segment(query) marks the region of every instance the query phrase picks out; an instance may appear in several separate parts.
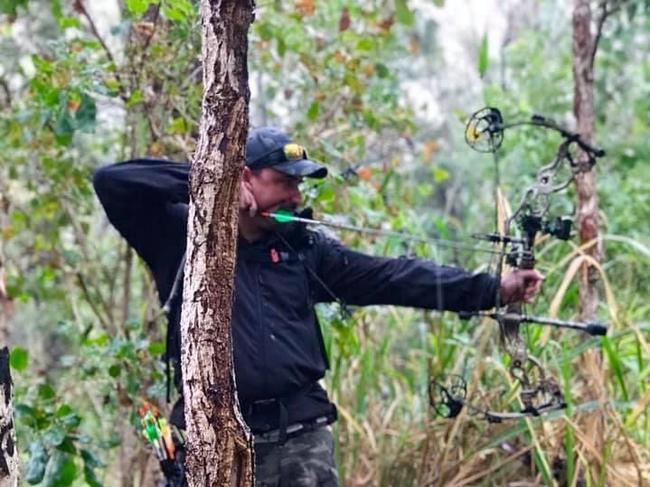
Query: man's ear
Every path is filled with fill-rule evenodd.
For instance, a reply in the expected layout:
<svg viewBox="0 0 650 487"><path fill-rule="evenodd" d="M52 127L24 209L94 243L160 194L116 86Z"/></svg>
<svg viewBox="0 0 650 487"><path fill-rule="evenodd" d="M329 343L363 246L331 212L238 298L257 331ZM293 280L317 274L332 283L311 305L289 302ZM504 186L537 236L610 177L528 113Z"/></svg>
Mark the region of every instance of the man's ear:
<svg viewBox="0 0 650 487"><path fill-rule="evenodd" d="M252 176L252 172L250 168L248 166L244 166L242 169L242 181L245 182L250 182Z"/></svg>

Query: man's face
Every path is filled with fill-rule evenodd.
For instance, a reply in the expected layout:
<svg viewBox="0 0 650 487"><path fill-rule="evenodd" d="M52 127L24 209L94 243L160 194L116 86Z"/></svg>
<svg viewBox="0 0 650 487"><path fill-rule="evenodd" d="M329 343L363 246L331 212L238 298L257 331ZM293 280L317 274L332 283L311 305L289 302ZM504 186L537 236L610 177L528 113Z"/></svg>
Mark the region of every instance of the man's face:
<svg viewBox="0 0 650 487"><path fill-rule="evenodd" d="M299 186L303 178L290 176L275 170L271 168L267 168L256 171L252 171L248 168L244 168L243 177L245 181L249 181L251 189L257 203L259 213L266 211L272 212L281 209L285 209L293 211L299 207L302 201L302 195Z"/></svg>

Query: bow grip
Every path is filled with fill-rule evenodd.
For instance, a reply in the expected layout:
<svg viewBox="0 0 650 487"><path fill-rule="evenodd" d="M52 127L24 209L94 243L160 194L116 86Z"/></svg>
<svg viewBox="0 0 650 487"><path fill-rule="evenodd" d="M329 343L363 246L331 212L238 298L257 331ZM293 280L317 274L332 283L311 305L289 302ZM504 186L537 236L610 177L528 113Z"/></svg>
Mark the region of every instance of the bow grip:
<svg viewBox="0 0 650 487"><path fill-rule="evenodd" d="M593 336L605 336L607 333L608 327L598 322L591 322L586 324L585 331Z"/></svg>

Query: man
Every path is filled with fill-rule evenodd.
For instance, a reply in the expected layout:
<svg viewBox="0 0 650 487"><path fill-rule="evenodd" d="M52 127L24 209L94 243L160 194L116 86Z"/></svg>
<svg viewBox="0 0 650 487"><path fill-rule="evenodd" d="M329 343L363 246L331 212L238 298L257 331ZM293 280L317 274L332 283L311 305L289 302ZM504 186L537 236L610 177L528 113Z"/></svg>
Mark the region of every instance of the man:
<svg viewBox="0 0 650 487"><path fill-rule="evenodd" d="M303 178L324 178L328 169L308 158L305 150L277 128L253 129L247 141L246 164L241 173L239 235L232 320L235 369L239 399L245 419L254 434L257 485L338 486L334 463L332 433L326 426L336 420L336 409L319 383L326 371L327 360L314 308L315 303L337 301L355 305L389 304L453 311L468 311L493 308L499 286L501 302L529 301L538 293L542 278L536 271L516 271L499 282L489 274L476 274L418 259L373 257L350 250L338 242L298 225L280 225L261 214L281 210L297 211L302 201L299 185ZM156 160L138 159L101 168L95 173L94 186L110 220L151 268L161 300L169 305L168 357L176 361L176 386L182 391L179 366L181 291L169 298L179 269L185 253L189 165ZM183 426L182 402L176 404L171 421Z"/></svg>

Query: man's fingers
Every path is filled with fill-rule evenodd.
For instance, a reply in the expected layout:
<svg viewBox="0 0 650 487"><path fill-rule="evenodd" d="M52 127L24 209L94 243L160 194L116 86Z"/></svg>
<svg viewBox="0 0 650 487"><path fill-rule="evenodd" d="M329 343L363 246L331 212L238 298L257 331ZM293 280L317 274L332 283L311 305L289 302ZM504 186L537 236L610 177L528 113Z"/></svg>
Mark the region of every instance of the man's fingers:
<svg viewBox="0 0 650 487"><path fill-rule="evenodd" d="M543 281L545 278L540 272L534 269L524 269L517 271L521 276L525 283L534 283Z"/></svg>
<svg viewBox="0 0 650 487"><path fill-rule="evenodd" d="M537 290L529 290L524 293L524 301L529 302L533 301L534 299L538 294Z"/></svg>
<svg viewBox="0 0 650 487"><path fill-rule="evenodd" d="M544 276L536 270L532 269L518 269L507 275L502 279L501 286L501 297L504 303L524 302L528 303L532 302L539 293L544 280Z"/></svg>
<svg viewBox="0 0 650 487"><path fill-rule="evenodd" d="M529 303L533 301L536 296L541 292L542 280L536 280L534 281L529 281L524 290L524 301Z"/></svg>

